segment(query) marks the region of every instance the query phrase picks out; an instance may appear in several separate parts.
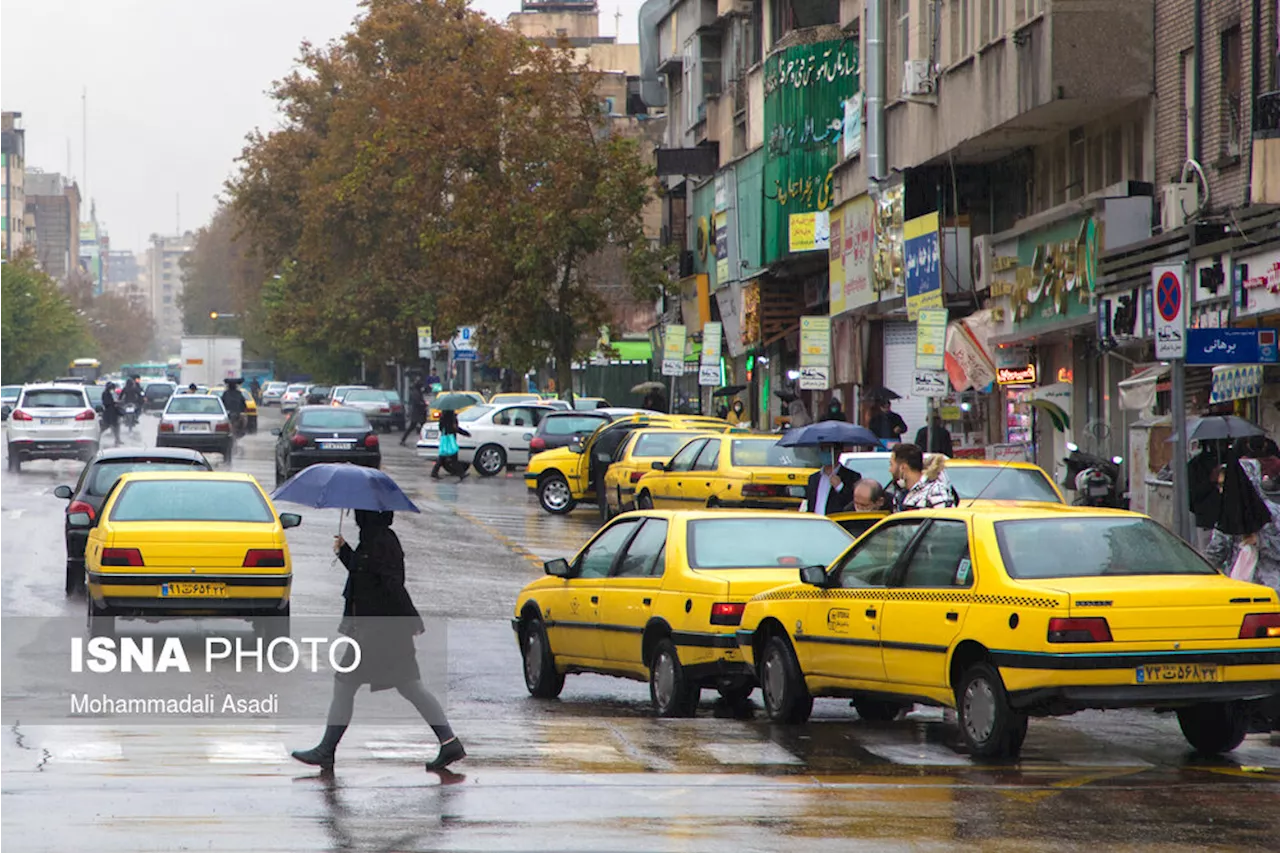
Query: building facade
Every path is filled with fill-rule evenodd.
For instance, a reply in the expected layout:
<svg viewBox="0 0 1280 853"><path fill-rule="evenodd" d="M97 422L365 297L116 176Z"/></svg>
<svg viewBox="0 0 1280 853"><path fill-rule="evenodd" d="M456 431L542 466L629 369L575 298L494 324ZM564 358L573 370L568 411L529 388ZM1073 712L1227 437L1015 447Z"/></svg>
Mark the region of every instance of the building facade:
<svg viewBox="0 0 1280 853"><path fill-rule="evenodd" d="M25 201L25 131L22 127L21 112L4 112L0 119L0 169L3 173L2 196L0 204L0 256L7 260L22 249L26 242L27 228Z"/></svg>
<svg viewBox="0 0 1280 853"><path fill-rule="evenodd" d="M181 235L171 236L151 235L146 258L145 292L147 300L147 306L156 325L156 338L158 350L161 355L177 353L183 331L182 313L179 304L183 282L180 260L195 247L195 235L188 231Z"/></svg>
<svg viewBox="0 0 1280 853"><path fill-rule="evenodd" d="M78 265L80 250L80 192L76 183L60 174L29 171L26 177L26 205L34 220L36 256L43 270L58 281L65 282Z"/></svg>

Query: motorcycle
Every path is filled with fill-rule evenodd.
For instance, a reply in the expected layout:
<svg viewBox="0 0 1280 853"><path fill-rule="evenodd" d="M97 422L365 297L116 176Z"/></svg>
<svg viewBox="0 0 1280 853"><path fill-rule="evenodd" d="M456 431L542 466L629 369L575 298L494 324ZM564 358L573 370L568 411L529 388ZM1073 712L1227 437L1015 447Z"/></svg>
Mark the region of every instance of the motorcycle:
<svg viewBox="0 0 1280 853"><path fill-rule="evenodd" d="M1063 461L1065 468L1063 485L1076 490L1076 496L1072 504L1079 506L1119 508L1128 509L1128 501L1119 488L1120 468L1124 461L1123 457L1117 455L1109 459L1081 450L1078 445L1068 442L1067 447L1069 454Z"/></svg>
<svg viewBox="0 0 1280 853"><path fill-rule="evenodd" d="M123 422L131 434L138 423L139 411L138 405L134 403L124 403L121 407L121 414Z"/></svg>

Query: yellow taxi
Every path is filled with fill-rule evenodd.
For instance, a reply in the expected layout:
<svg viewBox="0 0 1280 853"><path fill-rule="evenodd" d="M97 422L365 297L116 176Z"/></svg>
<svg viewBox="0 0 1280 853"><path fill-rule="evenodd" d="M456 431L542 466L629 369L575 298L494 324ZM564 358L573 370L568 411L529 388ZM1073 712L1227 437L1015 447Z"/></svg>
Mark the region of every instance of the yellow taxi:
<svg viewBox="0 0 1280 853"><path fill-rule="evenodd" d="M526 688L535 698L559 696L567 673L593 672L649 682L652 706L660 716L692 716L704 687L717 689L726 699L744 700L756 686L753 673L743 662L734 634L745 604L752 595L788 582L799 566L828 562L847 548L853 538L826 518L788 513L732 512L667 512L659 510L626 513L604 526L572 560L556 559L545 564L546 577L528 584L518 596L512 622L522 655Z"/></svg>
<svg viewBox="0 0 1280 853"><path fill-rule="evenodd" d="M446 402L456 411L462 411L474 405L485 404L485 399L480 393L471 391L453 391L439 394L431 402L429 409L429 420L434 421L439 421L442 409L438 405Z"/></svg>
<svg viewBox="0 0 1280 853"><path fill-rule="evenodd" d="M302 522L298 514L279 514L254 477L240 472L166 472L122 474L112 489L96 521L87 513L69 513L69 526L89 530L85 554L87 589L87 620L91 635L112 634L115 617L193 616L248 618L261 635L287 636L290 610L291 558L284 531Z"/></svg>
<svg viewBox="0 0 1280 853"><path fill-rule="evenodd" d="M676 429L725 432L736 428L721 419L703 416L637 414L619 419L603 425L584 441L565 447L541 452L532 457L524 475L527 488L537 496L543 509L552 514L568 514L581 502L596 502L597 494L605 490L604 477L620 444L633 431L639 429ZM600 508L603 519L605 506L601 502Z"/></svg>
<svg viewBox="0 0 1280 853"><path fill-rule="evenodd" d="M691 508L695 506L711 508L797 509L803 501L809 477L822 466L820 452L817 447L780 447L778 436L728 434L723 436L702 436L690 440L666 463L654 462L651 471L636 483L636 503L638 508Z"/></svg>
<svg viewBox="0 0 1280 853"><path fill-rule="evenodd" d="M688 440L702 434L701 430L638 429L629 433L616 450L604 478L604 513L606 520L621 512L635 509L635 484L653 469L653 462L666 463Z"/></svg>
<svg viewBox="0 0 1280 853"><path fill-rule="evenodd" d="M494 405L508 403L542 403L542 396L537 393L504 392L494 394L489 398L488 403Z"/></svg>
<svg viewBox="0 0 1280 853"><path fill-rule="evenodd" d="M1066 715L1084 709L1146 707L1176 710L1184 736L1201 753L1230 752L1244 739L1247 702L1280 693L1280 608L1275 590L1223 577L1184 542L1144 515L1123 510L1040 506L987 506L899 513L879 522L828 568L815 565L800 570L800 582L764 592L748 602L737 636L745 658L757 672L770 719L793 723L807 720L815 696L850 697L863 718L885 721L917 701L955 708L964 740L975 757L1012 757L1020 752L1030 716Z"/></svg>
<svg viewBox="0 0 1280 853"><path fill-rule="evenodd" d="M256 433L258 430L258 409L256 401L250 391L242 386L238 386L241 393L245 401L245 410L244 414L246 419L245 425L248 433Z"/></svg>

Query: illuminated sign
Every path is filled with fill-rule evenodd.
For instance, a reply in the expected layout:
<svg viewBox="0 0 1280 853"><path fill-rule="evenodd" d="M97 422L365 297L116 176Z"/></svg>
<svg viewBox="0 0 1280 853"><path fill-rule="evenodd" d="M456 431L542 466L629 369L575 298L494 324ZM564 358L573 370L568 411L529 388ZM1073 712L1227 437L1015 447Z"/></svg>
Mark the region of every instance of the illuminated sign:
<svg viewBox="0 0 1280 853"><path fill-rule="evenodd" d="M1069 368L1063 367L1058 369L1057 378L1058 382L1063 383L1073 383L1073 371Z"/></svg>
<svg viewBox="0 0 1280 853"><path fill-rule="evenodd" d="M1034 365L1029 364L1021 367L1003 367L997 369L997 384L1002 385L1034 385L1037 380L1037 371Z"/></svg>

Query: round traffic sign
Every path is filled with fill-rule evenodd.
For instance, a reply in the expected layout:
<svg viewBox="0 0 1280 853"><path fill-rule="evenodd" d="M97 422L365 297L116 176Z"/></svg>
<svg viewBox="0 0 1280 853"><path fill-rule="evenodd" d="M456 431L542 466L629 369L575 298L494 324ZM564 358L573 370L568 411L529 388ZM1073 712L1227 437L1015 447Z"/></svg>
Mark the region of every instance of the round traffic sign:
<svg viewBox="0 0 1280 853"><path fill-rule="evenodd" d="M1174 321L1179 315L1182 299L1182 287L1176 274L1171 271L1166 271L1157 282L1156 297L1157 309L1162 319L1168 322Z"/></svg>

